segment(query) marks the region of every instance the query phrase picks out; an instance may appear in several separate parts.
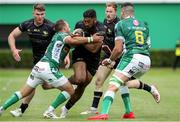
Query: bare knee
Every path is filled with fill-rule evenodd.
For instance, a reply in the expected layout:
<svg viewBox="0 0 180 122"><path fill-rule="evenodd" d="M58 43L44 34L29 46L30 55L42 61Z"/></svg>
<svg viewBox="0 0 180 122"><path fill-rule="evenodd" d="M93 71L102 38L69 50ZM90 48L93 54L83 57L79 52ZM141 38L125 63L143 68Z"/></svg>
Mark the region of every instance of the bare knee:
<svg viewBox="0 0 180 122"><path fill-rule="evenodd" d="M67 91L70 95L71 97L75 92L74 88L72 88Z"/></svg>
<svg viewBox="0 0 180 122"><path fill-rule="evenodd" d="M84 75L79 75L77 76L76 74L75 79L76 84L80 84L86 82L86 76Z"/></svg>
<svg viewBox="0 0 180 122"><path fill-rule="evenodd" d="M99 77L98 76L95 83L96 87L96 90L98 90L102 88L104 81Z"/></svg>

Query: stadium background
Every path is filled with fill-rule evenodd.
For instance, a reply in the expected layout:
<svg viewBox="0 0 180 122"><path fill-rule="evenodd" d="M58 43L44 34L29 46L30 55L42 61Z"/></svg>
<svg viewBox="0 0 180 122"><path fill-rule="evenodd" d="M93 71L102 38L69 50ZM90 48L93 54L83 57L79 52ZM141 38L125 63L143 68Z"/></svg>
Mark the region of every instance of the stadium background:
<svg viewBox="0 0 180 122"><path fill-rule="evenodd" d="M135 9L136 7L135 13L136 17L148 22L150 29L152 48L151 47L152 53L152 57L154 66L171 66L173 62L174 58L174 52L175 44L178 38L180 38L180 23L179 25L180 19L180 3L164 3L159 2L143 3L135 3ZM103 21L105 14L105 2L103 3L85 3L77 4L71 3L56 3L58 4L53 3L49 4L48 2L46 5L46 18L50 19L51 21L56 22L56 20L61 18L67 20L70 25L72 31L76 22L82 19L82 14L86 9L91 8L95 9L97 12L97 17L99 21ZM25 20L32 18L32 7L33 3L24 4L24 3L13 4L9 3L7 4L2 2L0 5L0 49L9 49L7 41L8 34L18 25ZM16 42L19 48L30 48L30 43L27 38L25 34L19 38L18 38ZM6 62L11 62L9 56ZM118 8L118 14L120 17L120 12ZM5 64L2 64L1 67L5 67ZM3 53L0 58L6 54ZM5 53L10 54L6 50ZM164 55L168 56L165 59ZM27 55L32 55L28 53ZM14 63L12 63L14 68ZM29 56L24 56L27 57Z"/></svg>

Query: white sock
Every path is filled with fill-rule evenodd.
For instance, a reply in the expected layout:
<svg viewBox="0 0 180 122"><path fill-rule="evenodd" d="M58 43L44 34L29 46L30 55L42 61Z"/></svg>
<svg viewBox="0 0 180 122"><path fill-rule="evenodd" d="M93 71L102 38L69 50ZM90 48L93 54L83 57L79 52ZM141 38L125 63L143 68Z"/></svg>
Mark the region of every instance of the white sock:
<svg viewBox="0 0 180 122"><path fill-rule="evenodd" d="M49 106L48 111L54 111L55 110L53 106Z"/></svg>

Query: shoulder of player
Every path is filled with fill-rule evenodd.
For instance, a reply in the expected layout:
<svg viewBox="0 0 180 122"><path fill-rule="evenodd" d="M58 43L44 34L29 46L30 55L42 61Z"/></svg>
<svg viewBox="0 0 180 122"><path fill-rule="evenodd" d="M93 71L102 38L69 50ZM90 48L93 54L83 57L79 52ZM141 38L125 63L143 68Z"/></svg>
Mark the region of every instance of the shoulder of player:
<svg viewBox="0 0 180 122"><path fill-rule="evenodd" d="M19 24L22 25L26 25L33 24L34 20L35 19L30 19L26 20Z"/></svg>
<svg viewBox="0 0 180 122"><path fill-rule="evenodd" d="M55 24L51 21L47 19L44 19L44 24L47 26L54 27Z"/></svg>
<svg viewBox="0 0 180 122"><path fill-rule="evenodd" d="M83 21L81 20L77 22L75 26L75 30L77 28L83 28L84 26Z"/></svg>
<svg viewBox="0 0 180 122"><path fill-rule="evenodd" d="M104 30L105 30L105 27L103 23L99 21L96 22L96 27L101 29Z"/></svg>

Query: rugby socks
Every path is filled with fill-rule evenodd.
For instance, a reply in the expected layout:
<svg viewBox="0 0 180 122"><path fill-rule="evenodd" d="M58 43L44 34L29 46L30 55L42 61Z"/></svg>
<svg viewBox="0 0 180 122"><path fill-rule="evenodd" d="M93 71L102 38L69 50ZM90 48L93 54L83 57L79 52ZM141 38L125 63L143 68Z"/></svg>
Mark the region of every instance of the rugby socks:
<svg viewBox="0 0 180 122"><path fill-rule="evenodd" d="M151 86L148 85L144 83L139 80L140 85L138 89L142 89L146 91L151 92Z"/></svg>
<svg viewBox="0 0 180 122"><path fill-rule="evenodd" d="M129 113L132 112L131 102L130 99L129 90L127 86L120 86L119 90L120 90L121 95L124 105L125 109L125 113Z"/></svg>
<svg viewBox="0 0 180 122"><path fill-rule="evenodd" d="M108 114L110 107L113 102L113 101L115 94L113 91L107 91L104 96L103 102L102 105L102 109L101 114Z"/></svg>
<svg viewBox="0 0 180 122"><path fill-rule="evenodd" d="M55 110L60 104L61 104L67 100L69 97L70 99L70 94L68 92L64 91L62 92L61 92L53 102L51 105Z"/></svg>
<svg viewBox="0 0 180 122"><path fill-rule="evenodd" d="M102 96L103 92L99 91L94 91L94 95L93 102L91 107L96 108L98 108L98 106L100 99Z"/></svg>
<svg viewBox="0 0 180 122"><path fill-rule="evenodd" d="M2 106L4 110L5 110L12 105L18 101L22 98L22 96L20 92L20 91L16 92L12 95L12 96L8 98Z"/></svg>
<svg viewBox="0 0 180 122"><path fill-rule="evenodd" d="M26 103L22 103L20 106L21 111L23 114L28 107L28 104Z"/></svg>
<svg viewBox="0 0 180 122"><path fill-rule="evenodd" d="M65 106L67 110L70 110L74 105L75 104L70 101L72 100L69 100L66 104Z"/></svg>

